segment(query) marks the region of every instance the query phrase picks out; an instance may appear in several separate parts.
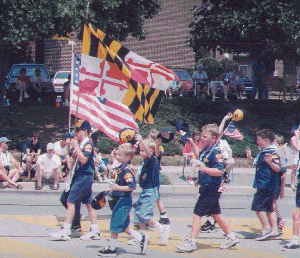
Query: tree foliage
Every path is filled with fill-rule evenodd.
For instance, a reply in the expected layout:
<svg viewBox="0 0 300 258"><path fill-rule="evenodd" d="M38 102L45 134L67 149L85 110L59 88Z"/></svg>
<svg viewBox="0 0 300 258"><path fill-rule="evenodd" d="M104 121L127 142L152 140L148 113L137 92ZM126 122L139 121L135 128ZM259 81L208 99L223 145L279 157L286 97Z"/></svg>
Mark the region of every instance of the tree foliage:
<svg viewBox="0 0 300 258"><path fill-rule="evenodd" d="M123 40L130 34L135 37L140 38L146 35L142 28L144 21L153 17L159 10L158 0L64 0L54 1L44 0L0 0L1 5L0 22L0 29L1 43L11 43L16 46L24 42L39 40L56 35L62 36L66 36L82 27L82 18L87 17L87 11L89 20L106 32L108 32L118 39Z"/></svg>
<svg viewBox="0 0 300 258"><path fill-rule="evenodd" d="M257 56L263 52L268 55L271 59L284 59L287 51L294 54L300 43L300 35L299 31L300 23L300 15L299 11L300 5L300 1L296 0L287 1L277 0L211 0L209 1L204 1L202 6L194 8L194 20L190 25L190 38L189 43L195 52L201 47L209 50L212 49L230 53L248 53L253 56Z"/></svg>

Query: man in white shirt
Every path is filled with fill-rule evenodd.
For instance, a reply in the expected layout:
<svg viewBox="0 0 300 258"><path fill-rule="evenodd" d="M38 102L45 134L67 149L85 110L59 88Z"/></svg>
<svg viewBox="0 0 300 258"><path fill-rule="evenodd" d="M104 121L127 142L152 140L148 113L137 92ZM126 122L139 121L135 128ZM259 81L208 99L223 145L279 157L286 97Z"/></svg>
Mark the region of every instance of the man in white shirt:
<svg viewBox="0 0 300 258"><path fill-rule="evenodd" d="M54 153L61 158L61 162L63 166L62 171L62 175L64 178L66 177L71 166L70 163L70 158L69 154L70 148L69 144L70 140L68 139L72 138L73 134L71 133L66 133L62 136L62 140L58 141L54 143Z"/></svg>
<svg viewBox="0 0 300 258"><path fill-rule="evenodd" d="M5 137L1 137L0 140L0 178L5 181L3 184L6 187L15 187L22 190L23 186L17 183L16 183L23 171L23 170L19 163L14 157L8 150L8 143L11 141Z"/></svg>
<svg viewBox="0 0 300 258"><path fill-rule="evenodd" d="M44 154L39 157L37 161L36 175L37 181L37 185L36 190L41 190L41 188L42 178L47 180L48 181L52 176L54 180L53 190L57 190L58 186L58 181L60 176L60 172L61 162L60 157L55 154L54 153L54 144L52 143L48 143L47 146L47 153Z"/></svg>

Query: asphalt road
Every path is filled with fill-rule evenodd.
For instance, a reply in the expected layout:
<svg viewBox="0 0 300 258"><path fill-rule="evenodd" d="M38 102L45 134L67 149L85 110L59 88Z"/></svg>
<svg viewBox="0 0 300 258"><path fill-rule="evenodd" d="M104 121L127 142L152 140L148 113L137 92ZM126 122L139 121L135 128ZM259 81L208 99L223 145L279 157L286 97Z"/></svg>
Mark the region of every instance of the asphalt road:
<svg viewBox="0 0 300 258"><path fill-rule="evenodd" d="M49 232L56 231L65 219L65 210L59 203L60 192L30 192L2 191L0 203L0 257L42 257L93 257L97 256L97 250L102 246L106 245L109 238L109 219L111 212L107 206L97 213L102 237L100 241L80 241L78 235L68 242L52 241L48 235ZM288 221L287 226L282 237L277 240L258 242L254 240L260 229L260 225L254 212L250 211L252 196L248 195L224 195L221 199L222 212L229 222L241 241L240 245L232 250L223 251L217 250L223 240L223 232L219 228L213 233L200 233L196 252L192 254L179 254L175 252L175 246L179 244L184 236L189 235L191 229L192 215L196 198L196 194L171 194L163 193L162 198L171 221L171 227L172 231L167 246L159 246L158 241L158 235L155 230L149 229L150 243L146 257L212 257L216 255L220 257L293 257L298 254L299 250L287 251L282 251L282 246L291 238L292 222L291 217L294 207L294 197L286 197L280 204L280 209L283 215ZM127 238L126 234L121 234L118 251L121 257L140 257L136 248L126 245ZM83 234L90 228L87 216L83 222ZM86 209L82 208L82 214L87 215ZM133 194L135 200L138 194ZM157 209L155 216L158 217Z"/></svg>

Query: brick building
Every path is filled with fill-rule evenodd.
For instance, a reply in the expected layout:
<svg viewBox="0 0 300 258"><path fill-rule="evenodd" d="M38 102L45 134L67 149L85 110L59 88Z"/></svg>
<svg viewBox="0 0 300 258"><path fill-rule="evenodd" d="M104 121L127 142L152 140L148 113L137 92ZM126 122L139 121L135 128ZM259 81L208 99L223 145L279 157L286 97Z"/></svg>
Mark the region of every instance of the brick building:
<svg viewBox="0 0 300 258"><path fill-rule="evenodd" d="M193 6L198 6L201 4L201 0L165 0L161 2L161 9L157 15L152 19L145 22L144 29L147 33L146 40L140 41L130 36L126 41L122 43L125 47L150 60L159 63L164 66L172 68L176 67L189 68L194 68L195 64L195 55L192 48L188 47L186 42L189 35L189 24L192 20L193 15L191 10ZM47 39L45 42L45 64L49 70L53 71L62 70L71 70L71 47L68 43L68 39ZM77 41L76 43L75 50L77 53L81 53L81 43Z"/></svg>
<svg viewBox="0 0 300 258"><path fill-rule="evenodd" d="M195 54L191 48L187 46L187 40L189 36L189 25L193 18L192 7L201 5L202 0L161 0L161 9L153 19L145 21L144 29L147 34L145 40L140 41L130 36L122 44L129 49L146 58L169 68L182 68L193 69L195 66ZM63 39L47 39L45 42L45 64L50 71L67 70L71 70L71 45L68 44L68 38ZM237 62L246 76L251 77L252 70L251 68L252 60L246 55L230 55L230 58ZM275 69L280 77L283 75L282 62L275 62ZM75 52L81 53L81 42L76 40ZM224 58L217 51L215 59L220 60Z"/></svg>

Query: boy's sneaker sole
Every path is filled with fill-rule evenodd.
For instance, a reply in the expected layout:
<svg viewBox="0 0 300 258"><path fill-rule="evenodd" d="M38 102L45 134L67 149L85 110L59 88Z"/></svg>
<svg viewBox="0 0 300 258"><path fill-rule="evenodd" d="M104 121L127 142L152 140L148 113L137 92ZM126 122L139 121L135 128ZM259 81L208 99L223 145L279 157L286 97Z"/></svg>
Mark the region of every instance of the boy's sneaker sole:
<svg viewBox="0 0 300 258"><path fill-rule="evenodd" d="M64 241L70 240L72 238L69 236L61 235L57 233L49 233L50 236L54 239Z"/></svg>

